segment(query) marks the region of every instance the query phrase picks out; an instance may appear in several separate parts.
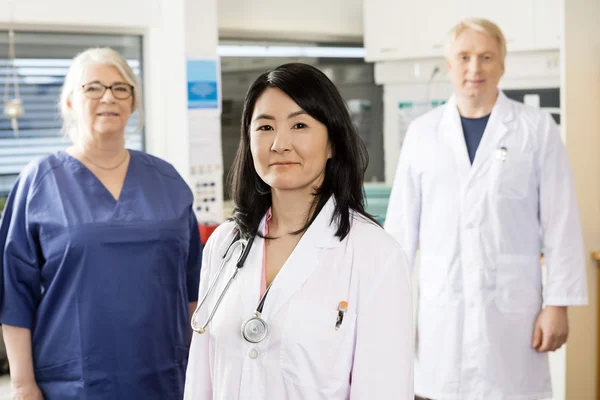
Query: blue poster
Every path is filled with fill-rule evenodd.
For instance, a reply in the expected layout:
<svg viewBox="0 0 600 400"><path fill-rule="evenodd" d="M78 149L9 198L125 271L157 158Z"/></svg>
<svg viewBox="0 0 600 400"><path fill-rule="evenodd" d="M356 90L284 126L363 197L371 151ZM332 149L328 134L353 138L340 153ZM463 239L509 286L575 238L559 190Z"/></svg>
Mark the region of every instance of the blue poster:
<svg viewBox="0 0 600 400"><path fill-rule="evenodd" d="M187 60L187 81L188 103L188 109L218 109L220 101L219 96L218 73L219 75L217 60Z"/></svg>

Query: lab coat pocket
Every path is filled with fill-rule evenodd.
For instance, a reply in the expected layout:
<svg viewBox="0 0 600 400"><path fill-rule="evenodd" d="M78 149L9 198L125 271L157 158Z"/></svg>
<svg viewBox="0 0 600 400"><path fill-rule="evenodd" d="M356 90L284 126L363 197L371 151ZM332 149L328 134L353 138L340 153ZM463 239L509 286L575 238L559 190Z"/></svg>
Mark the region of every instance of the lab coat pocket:
<svg viewBox="0 0 600 400"><path fill-rule="evenodd" d="M502 154L498 152L498 157L496 157L494 166L495 170L495 179L498 195L505 198L520 199L524 198L528 195L531 188L533 163L533 158L532 154L520 152L515 149L512 153L505 149L504 160Z"/></svg>
<svg viewBox="0 0 600 400"><path fill-rule="evenodd" d="M541 282L541 269L539 257L519 255L499 255L497 263L496 278L496 290L495 297L497 306L500 311L508 313L530 313L538 311L541 307L542 303Z"/></svg>
<svg viewBox="0 0 600 400"><path fill-rule="evenodd" d="M292 303L289 310L281 344L280 366L285 379L294 384L327 393L334 392L347 385L349 381L353 357L356 314L347 311L338 330L335 329L338 313L336 305L326 308L321 304L296 304Z"/></svg>

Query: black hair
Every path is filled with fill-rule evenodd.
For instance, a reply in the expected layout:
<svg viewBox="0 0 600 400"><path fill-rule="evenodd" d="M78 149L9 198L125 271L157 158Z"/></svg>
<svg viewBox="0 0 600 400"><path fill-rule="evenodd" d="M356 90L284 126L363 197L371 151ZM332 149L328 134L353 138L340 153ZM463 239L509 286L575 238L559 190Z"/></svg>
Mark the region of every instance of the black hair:
<svg viewBox="0 0 600 400"><path fill-rule="evenodd" d="M363 186L364 174L368 164L368 155L365 145L358 135L345 102L335 86L325 74L316 68L303 63L288 63L280 66L259 76L250 87L246 95L241 123L241 134L239 146L228 179L234 206L232 221L236 222L237 228L244 237L256 236L260 221L271 205L271 187L263 181L256 172L250 148L250 128L255 105L261 95L269 88L278 88L293 100L301 109L326 126L333 157L327 160L324 177L321 187L315 188L313 208L314 212L303 228L296 233L305 232L332 195L336 201L332 222L337 224L336 236L342 240L349 232L351 225L351 209L377 224L373 218L365 211Z"/></svg>

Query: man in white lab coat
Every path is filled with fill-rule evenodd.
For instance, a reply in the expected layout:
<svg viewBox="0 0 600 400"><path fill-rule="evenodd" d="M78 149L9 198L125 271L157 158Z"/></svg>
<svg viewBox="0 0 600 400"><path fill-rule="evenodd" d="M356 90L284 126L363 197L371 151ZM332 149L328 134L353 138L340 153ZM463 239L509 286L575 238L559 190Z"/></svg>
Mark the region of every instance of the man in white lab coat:
<svg viewBox="0 0 600 400"><path fill-rule="evenodd" d="M587 290L582 238L574 189L566 153L557 128L549 114L509 99L496 87L504 72L505 40L499 28L488 20L470 19L462 22L450 32L447 48L447 65L455 93L446 104L417 119L410 125L402 149L386 218L386 229L399 240L408 253L409 263L413 264L417 246L420 250L420 261L415 393L435 400L452 399L541 399L553 397L547 353L560 348L566 341L568 333L567 306L587 304ZM545 256L546 280L542 290L541 251Z"/></svg>

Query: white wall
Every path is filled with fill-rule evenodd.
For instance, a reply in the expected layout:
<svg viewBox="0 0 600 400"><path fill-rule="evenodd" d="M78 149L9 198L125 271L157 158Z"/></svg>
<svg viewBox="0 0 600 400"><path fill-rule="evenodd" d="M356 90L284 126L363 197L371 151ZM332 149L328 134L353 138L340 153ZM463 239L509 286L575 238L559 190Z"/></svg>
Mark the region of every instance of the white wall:
<svg viewBox="0 0 600 400"><path fill-rule="evenodd" d="M362 15L363 0L310 0L298 1L260 0L247 1L239 0L218 0L218 24L220 35L224 37L241 37L279 40L283 39L288 40L362 41L363 28ZM84 26L103 31L117 28L120 32L137 28L145 29L150 25L159 24L162 16L172 7L177 8L177 0L172 3L162 0L105 0L99 1L85 0L0 0L0 24L8 19L10 3L14 4L16 20L25 25L51 25L55 27L69 28ZM201 21L209 26L214 24L215 19L204 18L203 15L214 15L214 0L197 0L189 5L206 10L197 16L196 24Z"/></svg>
<svg viewBox="0 0 600 400"><path fill-rule="evenodd" d="M49 29L72 29L78 27L94 27L104 31L116 28L120 31L146 29L159 23L159 16L161 0L148 0L143 2L135 0L104 0L100 1L82 0L1 0L0 5L0 24L6 23L10 17L10 11L14 9L14 20L22 26L45 27Z"/></svg>
<svg viewBox="0 0 600 400"><path fill-rule="evenodd" d="M348 40L362 42L363 27L362 14L363 0L304 0L300 1L262 0L245 1L241 0L218 0L218 17L219 33L221 37L248 38L256 38L276 40L296 40L343 41Z"/></svg>
<svg viewBox="0 0 600 400"><path fill-rule="evenodd" d="M599 301L598 266L590 257L590 252L600 250L600 70L600 2L596 0L565 0L564 31L564 41L561 53L562 62L563 98L564 110L567 150L573 172L581 220L586 254L588 277L589 307L573 307L569 309L570 326L571 330L567 350L567 400L600 398L600 383L596 379L599 366L598 353L598 305Z"/></svg>

